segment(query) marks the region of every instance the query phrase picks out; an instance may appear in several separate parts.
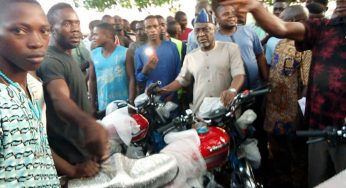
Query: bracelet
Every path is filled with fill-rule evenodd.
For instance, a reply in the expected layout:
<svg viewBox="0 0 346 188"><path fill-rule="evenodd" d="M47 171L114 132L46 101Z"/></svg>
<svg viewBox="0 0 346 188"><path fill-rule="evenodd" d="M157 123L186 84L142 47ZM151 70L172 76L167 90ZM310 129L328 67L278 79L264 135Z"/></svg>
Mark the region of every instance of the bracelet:
<svg viewBox="0 0 346 188"><path fill-rule="evenodd" d="M237 93L237 89L231 87L231 88L228 89L228 91L236 94Z"/></svg>

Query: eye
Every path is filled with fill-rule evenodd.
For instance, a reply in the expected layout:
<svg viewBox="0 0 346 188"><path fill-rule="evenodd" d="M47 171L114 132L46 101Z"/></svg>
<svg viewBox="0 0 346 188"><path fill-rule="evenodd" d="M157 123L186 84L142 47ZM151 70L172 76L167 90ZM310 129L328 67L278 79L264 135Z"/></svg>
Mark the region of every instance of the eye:
<svg viewBox="0 0 346 188"><path fill-rule="evenodd" d="M71 23L70 22L66 22L62 24L64 25L62 26L67 27L71 27Z"/></svg>
<svg viewBox="0 0 346 188"><path fill-rule="evenodd" d="M42 34L44 35L48 35L52 32L51 31L49 28L42 28L41 31Z"/></svg>
<svg viewBox="0 0 346 188"><path fill-rule="evenodd" d="M25 35L27 32L25 28L16 27L16 28L11 29L11 33L12 32L16 35Z"/></svg>

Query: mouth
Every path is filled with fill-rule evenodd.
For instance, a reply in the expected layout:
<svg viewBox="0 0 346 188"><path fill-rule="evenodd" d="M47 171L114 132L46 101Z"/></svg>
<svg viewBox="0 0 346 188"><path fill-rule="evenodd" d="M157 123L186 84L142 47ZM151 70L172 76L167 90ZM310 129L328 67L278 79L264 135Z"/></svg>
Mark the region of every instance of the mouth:
<svg viewBox="0 0 346 188"><path fill-rule="evenodd" d="M31 55L26 58L28 61L34 64L39 64L44 60L44 56L46 55L43 54L39 54L35 55Z"/></svg>
<svg viewBox="0 0 346 188"><path fill-rule="evenodd" d="M71 36L70 41L74 43L79 43L81 39L79 38L81 37L72 37Z"/></svg>

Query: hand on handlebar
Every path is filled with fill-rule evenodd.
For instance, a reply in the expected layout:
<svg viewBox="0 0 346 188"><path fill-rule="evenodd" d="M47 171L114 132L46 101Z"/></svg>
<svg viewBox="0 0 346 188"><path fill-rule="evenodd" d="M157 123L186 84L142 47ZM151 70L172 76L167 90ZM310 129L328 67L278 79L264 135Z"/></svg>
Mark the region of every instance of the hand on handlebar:
<svg viewBox="0 0 346 188"><path fill-rule="evenodd" d="M226 90L222 92L220 98L221 101L226 108L232 101L233 101L235 96L236 96L236 93L234 92L228 91L230 90Z"/></svg>

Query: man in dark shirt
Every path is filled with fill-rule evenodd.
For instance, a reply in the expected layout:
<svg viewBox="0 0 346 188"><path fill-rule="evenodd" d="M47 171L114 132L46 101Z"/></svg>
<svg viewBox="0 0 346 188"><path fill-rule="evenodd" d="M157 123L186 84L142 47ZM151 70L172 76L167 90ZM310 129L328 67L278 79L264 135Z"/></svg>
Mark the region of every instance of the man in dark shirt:
<svg viewBox="0 0 346 188"><path fill-rule="evenodd" d="M260 26L269 33L282 38L287 38L295 40L297 49L301 51L306 50L312 50L313 54L312 58L307 96L307 105L305 110L306 122L312 129L323 129L328 126L340 127L343 123L346 116L346 46L345 39L346 29L346 1L336 1L336 7L331 19L318 19L310 20L306 23L294 22L285 22L274 16L264 9L258 1L254 0L213 0L213 8L220 4L230 4L236 7L239 12L251 12ZM327 179L334 174L346 169L346 144L340 144L335 147L329 147L326 141L309 145L309 187L312 187Z"/></svg>
<svg viewBox="0 0 346 188"><path fill-rule="evenodd" d="M99 165L97 161L101 160L105 153L107 145L107 133L105 129L95 121L90 114L92 110L88 100L85 79L81 70L77 63L73 58L71 54L71 50L79 45L80 41L80 24L79 19L72 7L68 4L64 3L60 3L53 6L49 11L47 17L52 29L52 33L49 48L42 64L38 71L38 75L43 80L45 98L47 105L47 130L49 142L52 149L54 162L59 173L74 178L86 177L95 175L99 170Z"/></svg>

